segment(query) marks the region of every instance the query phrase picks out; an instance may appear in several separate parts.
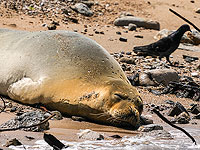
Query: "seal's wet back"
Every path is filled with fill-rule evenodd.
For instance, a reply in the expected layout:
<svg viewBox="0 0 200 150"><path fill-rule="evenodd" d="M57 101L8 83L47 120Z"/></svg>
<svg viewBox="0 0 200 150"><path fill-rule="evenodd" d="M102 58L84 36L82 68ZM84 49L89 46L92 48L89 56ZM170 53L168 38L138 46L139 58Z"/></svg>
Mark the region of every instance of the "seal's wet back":
<svg viewBox="0 0 200 150"><path fill-rule="evenodd" d="M2 94L26 104L30 104L41 103L52 109L56 109L66 114L80 116L103 123L110 123L114 122L116 124L127 123L134 126L138 123L140 114L142 113L142 101L136 89L132 86L131 86L124 73L117 62L114 60L106 50L94 41L77 33L66 31L47 31L31 32L2 29L0 31L0 55L1 59L0 66L0 86L1 84L0 93Z"/></svg>

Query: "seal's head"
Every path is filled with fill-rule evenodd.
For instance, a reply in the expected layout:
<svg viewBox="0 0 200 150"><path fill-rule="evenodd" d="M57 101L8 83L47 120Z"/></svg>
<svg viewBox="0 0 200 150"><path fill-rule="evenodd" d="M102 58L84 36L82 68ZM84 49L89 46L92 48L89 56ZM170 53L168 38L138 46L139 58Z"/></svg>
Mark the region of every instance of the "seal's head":
<svg viewBox="0 0 200 150"><path fill-rule="evenodd" d="M112 80L108 82L107 82L104 89L105 89L102 97L104 97L103 102L104 100L104 106L102 107L105 113L105 110L110 117L110 118L106 120L111 120L111 122L112 122L123 125L123 123L127 124L127 123L132 126L135 126L139 124L139 122L140 116L143 110L143 102L138 92L135 87L131 86L130 84L126 84L123 80Z"/></svg>

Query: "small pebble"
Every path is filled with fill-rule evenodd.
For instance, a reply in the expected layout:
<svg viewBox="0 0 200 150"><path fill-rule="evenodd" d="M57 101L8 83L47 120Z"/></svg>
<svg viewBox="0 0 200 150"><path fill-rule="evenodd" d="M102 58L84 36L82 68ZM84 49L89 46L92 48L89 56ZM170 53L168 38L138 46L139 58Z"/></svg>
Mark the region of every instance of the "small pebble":
<svg viewBox="0 0 200 150"><path fill-rule="evenodd" d="M121 32L117 31L116 34L121 35Z"/></svg>
<svg viewBox="0 0 200 150"><path fill-rule="evenodd" d="M127 39L123 37L120 37L119 40L123 42L127 42Z"/></svg>

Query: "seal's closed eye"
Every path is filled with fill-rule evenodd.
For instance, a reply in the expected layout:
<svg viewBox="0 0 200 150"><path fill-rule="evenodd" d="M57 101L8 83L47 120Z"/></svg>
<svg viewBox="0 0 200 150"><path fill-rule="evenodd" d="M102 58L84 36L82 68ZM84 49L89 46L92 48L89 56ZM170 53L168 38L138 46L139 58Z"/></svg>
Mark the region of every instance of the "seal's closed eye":
<svg viewBox="0 0 200 150"><path fill-rule="evenodd" d="M115 99L120 99L124 100L128 98L127 96L119 94L120 93L116 93L113 95L117 98Z"/></svg>

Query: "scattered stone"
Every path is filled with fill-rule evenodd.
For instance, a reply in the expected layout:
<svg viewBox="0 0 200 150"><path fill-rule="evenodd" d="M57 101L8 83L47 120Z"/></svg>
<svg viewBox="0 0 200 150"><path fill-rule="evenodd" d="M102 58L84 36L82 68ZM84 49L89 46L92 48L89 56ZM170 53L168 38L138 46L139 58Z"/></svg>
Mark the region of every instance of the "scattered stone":
<svg viewBox="0 0 200 150"><path fill-rule="evenodd" d="M149 132L155 130L163 130L163 127L160 125L154 124L150 124L148 125L144 125L139 127L138 131L143 132Z"/></svg>
<svg viewBox="0 0 200 150"><path fill-rule="evenodd" d="M193 77L199 77L199 73L197 72L192 72L191 75Z"/></svg>
<svg viewBox="0 0 200 150"><path fill-rule="evenodd" d="M200 33L196 30L192 30L192 32L188 32L187 35L187 37L193 42L190 44L199 45L200 43Z"/></svg>
<svg viewBox="0 0 200 150"><path fill-rule="evenodd" d="M81 1L82 3L86 5L90 8L94 5L94 1Z"/></svg>
<svg viewBox="0 0 200 150"><path fill-rule="evenodd" d="M50 24L47 26L48 30L56 30L57 26L56 25L51 23L52 24Z"/></svg>
<svg viewBox="0 0 200 150"><path fill-rule="evenodd" d="M183 59L187 62L190 63L194 61L199 60L199 58L198 57L194 57L185 55L183 55Z"/></svg>
<svg viewBox="0 0 200 150"><path fill-rule="evenodd" d="M132 31L136 30L137 26L137 25L130 23L128 26L128 30L131 31Z"/></svg>
<svg viewBox="0 0 200 150"><path fill-rule="evenodd" d="M48 24L44 23L40 25L43 27L47 27L47 25Z"/></svg>
<svg viewBox="0 0 200 150"><path fill-rule="evenodd" d="M121 37L118 39L123 42L127 42L127 38Z"/></svg>
<svg viewBox="0 0 200 150"><path fill-rule="evenodd" d="M200 65L198 65L197 70L200 70Z"/></svg>
<svg viewBox="0 0 200 150"><path fill-rule="evenodd" d="M121 35L121 32L119 31L117 31L116 34Z"/></svg>
<svg viewBox="0 0 200 150"><path fill-rule="evenodd" d="M104 31L100 31L100 34L104 34Z"/></svg>
<svg viewBox="0 0 200 150"><path fill-rule="evenodd" d="M192 108L189 109L192 114L199 114L200 112L200 105L196 104L195 103L192 107Z"/></svg>
<svg viewBox="0 0 200 150"><path fill-rule="evenodd" d="M15 112L17 109L17 107L15 106L13 106L10 111L11 112Z"/></svg>
<svg viewBox="0 0 200 150"><path fill-rule="evenodd" d="M181 103L177 102L176 102L173 108L170 109L168 113L168 116L173 116L171 117L177 116L183 112L186 112L188 114L187 110L185 108Z"/></svg>
<svg viewBox="0 0 200 150"><path fill-rule="evenodd" d="M127 26L131 23L136 25L138 27L143 27L147 29L151 29L158 30L160 29L160 25L159 22L150 20L146 20L142 18L130 16L126 16L124 17L118 18L114 21L114 25L117 26Z"/></svg>
<svg viewBox="0 0 200 150"><path fill-rule="evenodd" d="M143 38L143 36L141 35L136 35L133 37L138 38Z"/></svg>
<svg viewBox="0 0 200 150"><path fill-rule="evenodd" d="M0 128L17 128L23 126L29 126L34 125L39 123L45 119L46 119L45 117L45 113L44 113L40 111L33 111L31 112L27 112L22 114L22 115L15 117L15 118L8 121L7 122L0 125ZM46 123L39 126L28 128L22 128L21 130L27 131L40 132L46 130L50 129L49 128L49 124L47 121Z"/></svg>
<svg viewBox="0 0 200 150"><path fill-rule="evenodd" d="M197 13L200 13L200 8L198 8L194 11Z"/></svg>
<svg viewBox="0 0 200 150"><path fill-rule="evenodd" d="M132 52L126 52L126 55L132 55Z"/></svg>
<svg viewBox="0 0 200 150"><path fill-rule="evenodd" d="M135 64L135 59L133 58L123 57L119 59L119 62L130 64L134 64L135 66L136 62Z"/></svg>
<svg viewBox="0 0 200 150"><path fill-rule="evenodd" d="M140 85L139 82L139 73L134 73L136 74L128 75L127 77L131 84L131 85L136 86Z"/></svg>
<svg viewBox="0 0 200 150"><path fill-rule="evenodd" d="M78 24L78 19L73 17L68 17L69 20L74 23Z"/></svg>
<svg viewBox="0 0 200 150"><path fill-rule="evenodd" d="M29 140L34 140L36 138L29 136L24 136Z"/></svg>
<svg viewBox="0 0 200 150"><path fill-rule="evenodd" d="M188 124L190 120L190 117L188 113L184 112L183 112L175 118L172 122L180 124Z"/></svg>
<svg viewBox="0 0 200 150"><path fill-rule="evenodd" d="M13 139L12 139L6 142L5 146L7 147L12 146L10 145L17 146L22 145L22 143L15 138Z"/></svg>
<svg viewBox="0 0 200 150"><path fill-rule="evenodd" d="M153 124L153 120L145 117L144 116L140 116L140 124L142 125L146 125Z"/></svg>
<svg viewBox="0 0 200 150"><path fill-rule="evenodd" d="M16 28L18 26L15 24L10 24L7 26L13 27L11 28Z"/></svg>
<svg viewBox="0 0 200 150"><path fill-rule="evenodd" d="M93 13L86 4L81 3L77 3L73 6L75 7L71 7L72 9L78 12L83 15L90 17L94 14Z"/></svg>
<svg viewBox="0 0 200 150"><path fill-rule="evenodd" d="M98 138L95 140L104 140L104 136L100 134Z"/></svg>
<svg viewBox="0 0 200 150"><path fill-rule="evenodd" d="M97 132L93 131L89 129L85 129L87 130L82 130L80 131L82 132L78 133L78 137L81 139L90 140L100 140L104 139L104 135Z"/></svg>
<svg viewBox="0 0 200 150"><path fill-rule="evenodd" d="M175 102L171 100L165 100L165 103L172 105L175 105Z"/></svg>
<svg viewBox="0 0 200 150"><path fill-rule="evenodd" d="M192 119L200 119L200 113L194 116L193 117Z"/></svg>
<svg viewBox="0 0 200 150"><path fill-rule="evenodd" d="M155 69L151 70L148 70L142 73L140 73L139 77L139 81L140 85L147 86L156 86L161 84L165 86L166 86L170 83L168 82L175 81L179 81L179 77L177 72L175 70L169 69Z"/></svg>
<svg viewBox="0 0 200 150"><path fill-rule="evenodd" d="M134 16L129 12L121 12L120 17L130 16Z"/></svg>
<svg viewBox="0 0 200 150"><path fill-rule="evenodd" d="M118 139L123 138L121 136L117 135L114 135L110 136L110 137Z"/></svg>
<svg viewBox="0 0 200 150"><path fill-rule="evenodd" d="M90 34L92 33L88 34L90 36L94 36L94 34Z"/></svg>

